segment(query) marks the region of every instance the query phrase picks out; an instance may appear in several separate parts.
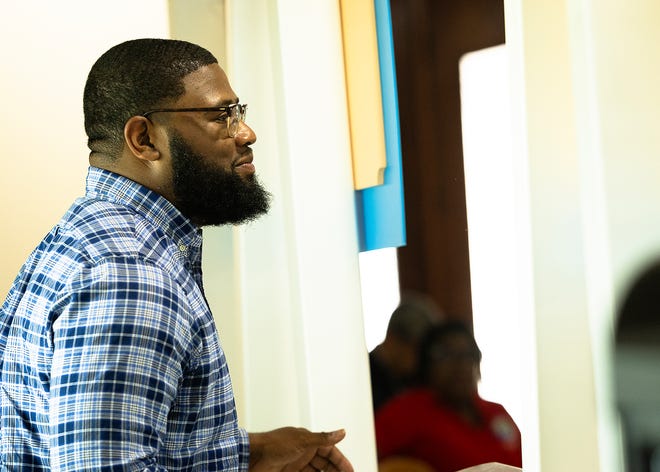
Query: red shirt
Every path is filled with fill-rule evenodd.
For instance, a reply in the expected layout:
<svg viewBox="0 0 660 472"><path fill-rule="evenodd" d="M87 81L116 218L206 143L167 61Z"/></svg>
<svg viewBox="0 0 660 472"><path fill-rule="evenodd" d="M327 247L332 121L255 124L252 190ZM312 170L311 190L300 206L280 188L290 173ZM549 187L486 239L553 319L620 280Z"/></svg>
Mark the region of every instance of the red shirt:
<svg viewBox="0 0 660 472"><path fill-rule="evenodd" d="M392 456L403 455L417 458L427 462L437 472L453 472L466 467L489 462L497 462L522 467L520 431L502 405L484 400L478 397L474 400L484 422L478 426L467 422L460 416L437 401L429 389L415 389L397 396L385 405L377 412L375 420L377 446L379 460Z"/></svg>

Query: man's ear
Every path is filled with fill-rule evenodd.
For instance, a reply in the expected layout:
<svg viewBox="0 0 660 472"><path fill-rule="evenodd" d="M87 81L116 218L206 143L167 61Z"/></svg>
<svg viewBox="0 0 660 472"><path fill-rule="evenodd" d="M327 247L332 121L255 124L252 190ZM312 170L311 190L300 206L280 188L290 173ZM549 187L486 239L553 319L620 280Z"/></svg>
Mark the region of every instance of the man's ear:
<svg viewBox="0 0 660 472"><path fill-rule="evenodd" d="M153 161L160 158L160 152L154 145L152 141L152 134L154 131L153 125L146 117L138 116L132 116L126 123L124 127L124 137L128 147L134 156L141 160Z"/></svg>

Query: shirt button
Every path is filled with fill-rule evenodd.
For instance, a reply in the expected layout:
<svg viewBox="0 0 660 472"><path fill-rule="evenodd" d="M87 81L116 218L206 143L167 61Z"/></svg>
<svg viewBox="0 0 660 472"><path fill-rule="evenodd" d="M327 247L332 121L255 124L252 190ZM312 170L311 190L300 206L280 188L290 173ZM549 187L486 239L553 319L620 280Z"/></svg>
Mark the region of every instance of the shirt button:
<svg viewBox="0 0 660 472"><path fill-rule="evenodd" d="M186 252L188 248L187 247L185 244L179 244L178 249L182 252Z"/></svg>

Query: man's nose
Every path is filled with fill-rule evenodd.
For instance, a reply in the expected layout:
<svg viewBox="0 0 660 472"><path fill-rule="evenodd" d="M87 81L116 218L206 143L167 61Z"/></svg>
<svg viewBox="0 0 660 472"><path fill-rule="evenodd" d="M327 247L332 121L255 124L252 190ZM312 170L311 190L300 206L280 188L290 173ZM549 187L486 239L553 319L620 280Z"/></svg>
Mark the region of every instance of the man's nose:
<svg viewBox="0 0 660 472"><path fill-rule="evenodd" d="M257 138L255 132L244 122L240 122L236 135L234 138L238 145L249 145L255 143Z"/></svg>

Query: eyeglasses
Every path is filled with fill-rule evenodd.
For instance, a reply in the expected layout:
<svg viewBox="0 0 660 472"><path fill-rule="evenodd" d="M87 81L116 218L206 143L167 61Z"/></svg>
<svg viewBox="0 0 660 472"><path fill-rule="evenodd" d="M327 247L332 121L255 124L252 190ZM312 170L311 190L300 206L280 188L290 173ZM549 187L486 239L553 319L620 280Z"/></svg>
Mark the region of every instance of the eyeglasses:
<svg viewBox="0 0 660 472"><path fill-rule="evenodd" d="M226 114L218 118L219 121L226 121L228 136L232 138L236 137L241 122L242 124L245 120L247 108L247 104L236 103L227 106L209 107L183 108L166 108L154 109L140 115L148 119L150 114L168 112L218 112Z"/></svg>

